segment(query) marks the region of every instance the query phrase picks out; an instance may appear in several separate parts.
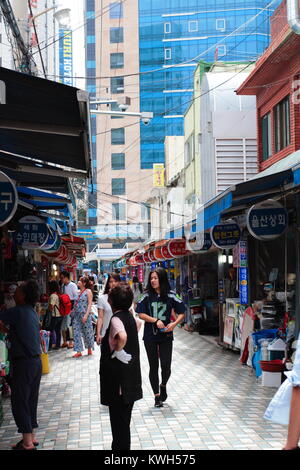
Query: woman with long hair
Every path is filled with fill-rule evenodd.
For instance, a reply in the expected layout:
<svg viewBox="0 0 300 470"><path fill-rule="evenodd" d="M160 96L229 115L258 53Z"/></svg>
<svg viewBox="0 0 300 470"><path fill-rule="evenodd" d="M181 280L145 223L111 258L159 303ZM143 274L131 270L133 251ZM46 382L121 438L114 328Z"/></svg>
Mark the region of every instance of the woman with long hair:
<svg viewBox="0 0 300 470"><path fill-rule="evenodd" d="M91 284L89 278L81 277L78 282L78 286L80 290L77 300L75 302L72 312L74 335L74 349L77 353L72 357L76 358L81 357L84 349L83 344L88 351L88 355L92 355L92 351L94 348L94 337L91 314L92 301L93 295L91 289Z"/></svg>
<svg viewBox="0 0 300 470"><path fill-rule="evenodd" d="M145 321L144 335L143 338L150 368L149 377L151 385L155 398L155 407L162 407L167 398L167 393L166 386L171 374L171 368L173 341L173 330L179 323L183 321L186 308L182 300L171 290L166 271L162 268L158 268L150 273L147 288L145 293L137 304L136 311L141 319ZM160 361L162 380L159 386L159 363ZM172 312L179 316L174 322L171 319Z"/></svg>
<svg viewBox="0 0 300 470"><path fill-rule="evenodd" d="M105 335L107 329L111 318L113 314L110 304L108 302L108 295L109 291L120 284L121 280L120 275L116 273L112 273L108 275L103 294L99 296L98 301L98 319L96 329L96 341L99 346L102 340Z"/></svg>

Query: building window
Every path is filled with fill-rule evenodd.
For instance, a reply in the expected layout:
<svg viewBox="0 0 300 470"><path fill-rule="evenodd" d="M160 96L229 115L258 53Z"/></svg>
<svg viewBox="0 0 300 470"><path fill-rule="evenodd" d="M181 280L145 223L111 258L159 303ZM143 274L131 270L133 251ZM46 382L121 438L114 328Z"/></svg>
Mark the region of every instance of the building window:
<svg viewBox="0 0 300 470"><path fill-rule="evenodd" d="M151 208L149 204L142 204L141 207L141 219L144 220L150 220L150 214Z"/></svg>
<svg viewBox="0 0 300 470"><path fill-rule="evenodd" d="M112 69L123 68L124 66L124 54L122 53L111 53L110 56L110 68Z"/></svg>
<svg viewBox="0 0 300 470"><path fill-rule="evenodd" d="M124 77L111 77L111 93L113 94L117 94L124 93Z"/></svg>
<svg viewBox="0 0 300 470"><path fill-rule="evenodd" d="M226 47L226 45L218 45L217 48L217 53L218 57L220 57L225 56L227 52Z"/></svg>
<svg viewBox="0 0 300 470"><path fill-rule="evenodd" d="M110 43L123 43L124 41L123 27L113 27L115 28L110 28Z"/></svg>
<svg viewBox="0 0 300 470"><path fill-rule="evenodd" d="M113 203L112 206L112 219L115 220L124 220L126 219L125 210L125 204L123 203Z"/></svg>
<svg viewBox="0 0 300 470"><path fill-rule="evenodd" d="M111 105L111 109L112 111L116 111L121 112L120 108L118 104L119 103L112 103ZM111 119L123 119L123 117L121 116L111 116Z"/></svg>
<svg viewBox="0 0 300 470"><path fill-rule="evenodd" d="M125 178L112 178L112 195L124 195L125 193Z"/></svg>
<svg viewBox="0 0 300 470"><path fill-rule="evenodd" d="M221 31L225 31L226 29L226 23L225 19L216 19L216 30Z"/></svg>
<svg viewBox="0 0 300 470"><path fill-rule="evenodd" d="M112 2L114 3L110 3L109 8L110 18L113 19L118 18L116 19L123 18L123 2Z"/></svg>
<svg viewBox="0 0 300 470"><path fill-rule="evenodd" d="M193 20L188 22L188 31L191 32L197 32L198 30L198 22L197 20Z"/></svg>
<svg viewBox="0 0 300 470"><path fill-rule="evenodd" d="M164 33L167 34L171 33L171 23L167 22L169 23L164 23Z"/></svg>
<svg viewBox="0 0 300 470"><path fill-rule="evenodd" d="M185 143L184 153L185 161L185 165L188 165L193 159L193 154L194 148L193 150L194 144L194 134L191 134L190 136Z"/></svg>
<svg viewBox="0 0 300 470"><path fill-rule="evenodd" d="M265 160L269 158L272 154L272 140L271 119L271 114L269 113L264 116L263 117L261 122L262 126L262 146L263 152L262 159Z"/></svg>
<svg viewBox="0 0 300 470"><path fill-rule="evenodd" d="M111 145L124 145L125 143L125 129L123 128L119 128L115 129L112 129L111 132Z"/></svg>
<svg viewBox="0 0 300 470"><path fill-rule="evenodd" d="M121 170L125 169L125 153L113 153L111 156L111 166L112 170Z"/></svg>
<svg viewBox="0 0 300 470"><path fill-rule="evenodd" d="M166 48L165 51L165 60L170 60L172 57L172 52L170 48Z"/></svg>
<svg viewBox="0 0 300 470"><path fill-rule="evenodd" d="M278 152L289 145L291 143L290 130L290 105L289 96L284 99L277 105L275 106L274 111L274 116L275 138L275 151Z"/></svg>

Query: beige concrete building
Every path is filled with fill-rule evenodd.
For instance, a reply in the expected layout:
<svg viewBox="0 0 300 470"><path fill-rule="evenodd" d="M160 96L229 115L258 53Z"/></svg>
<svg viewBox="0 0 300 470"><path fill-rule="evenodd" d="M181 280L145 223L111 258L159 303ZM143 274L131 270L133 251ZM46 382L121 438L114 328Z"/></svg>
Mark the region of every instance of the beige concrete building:
<svg viewBox="0 0 300 470"><path fill-rule="evenodd" d="M147 239L150 216L148 209L138 203L147 200L152 188L152 170L140 170L140 118L131 116L120 117L107 115L97 115L97 137L96 141L97 159L96 175L97 193L97 223L96 234L102 242L100 247L119 248L128 242L134 246L140 241ZM96 12L101 10L105 13L96 18L95 28L96 36L96 76L101 78L96 81L96 95L99 99L116 101L115 103L98 105L98 109L103 111L112 110L120 111L117 103L123 102L125 97L129 97L131 102L126 112L140 112L139 87L139 61L138 0L132 0L128 2L112 4L110 0L98 0L95 5Z"/></svg>

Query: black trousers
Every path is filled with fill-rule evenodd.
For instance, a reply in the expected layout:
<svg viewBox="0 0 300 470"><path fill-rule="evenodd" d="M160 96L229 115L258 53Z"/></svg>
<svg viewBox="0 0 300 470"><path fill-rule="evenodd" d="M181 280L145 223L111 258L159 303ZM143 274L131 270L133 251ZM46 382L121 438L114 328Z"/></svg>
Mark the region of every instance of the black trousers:
<svg viewBox="0 0 300 470"><path fill-rule="evenodd" d="M32 433L34 429L38 427L37 418L37 412L39 389L42 372L42 366L40 356L33 358L12 359L12 366L11 389L11 399L12 411L19 433Z"/></svg>
<svg viewBox="0 0 300 470"><path fill-rule="evenodd" d="M61 326L63 318L61 317L52 317L51 323L50 326L51 335L53 338L53 332L55 332L55 339L56 347L60 347L61 343Z"/></svg>
<svg viewBox="0 0 300 470"><path fill-rule="evenodd" d="M156 395L160 393L159 386L159 360L161 366L162 384L166 385L170 377L171 373L171 365L172 357L173 341L166 341L164 342L145 342L145 348L147 353L150 370L149 371L149 377L151 386L154 394Z"/></svg>
<svg viewBox="0 0 300 470"><path fill-rule="evenodd" d="M109 406L109 410L111 426L113 440L112 443L112 450L130 450L131 439L130 428L130 424L132 412L133 407L134 403L128 404L124 404L121 396L116 402Z"/></svg>

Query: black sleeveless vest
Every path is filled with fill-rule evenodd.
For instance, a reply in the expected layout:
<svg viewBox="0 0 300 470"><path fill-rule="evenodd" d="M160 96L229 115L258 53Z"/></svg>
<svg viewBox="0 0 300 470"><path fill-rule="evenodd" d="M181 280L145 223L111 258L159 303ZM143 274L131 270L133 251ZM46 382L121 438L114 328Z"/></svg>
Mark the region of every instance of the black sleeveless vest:
<svg viewBox="0 0 300 470"><path fill-rule="evenodd" d="M132 314L126 310L115 314L112 318L116 317L120 319L124 325L127 336L127 342L124 349L127 353L133 355L129 364L124 364L116 358L111 359L112 352L110 351L109 340L109 336L111 325L111 321L101 344L100 375L100 382L101 404L108 406L113 404L120 398L120 386L122 393L122 398L125 404L129 404L142 398L141 374L140 361L140 354L137 327L136 322Z"/></svg>

